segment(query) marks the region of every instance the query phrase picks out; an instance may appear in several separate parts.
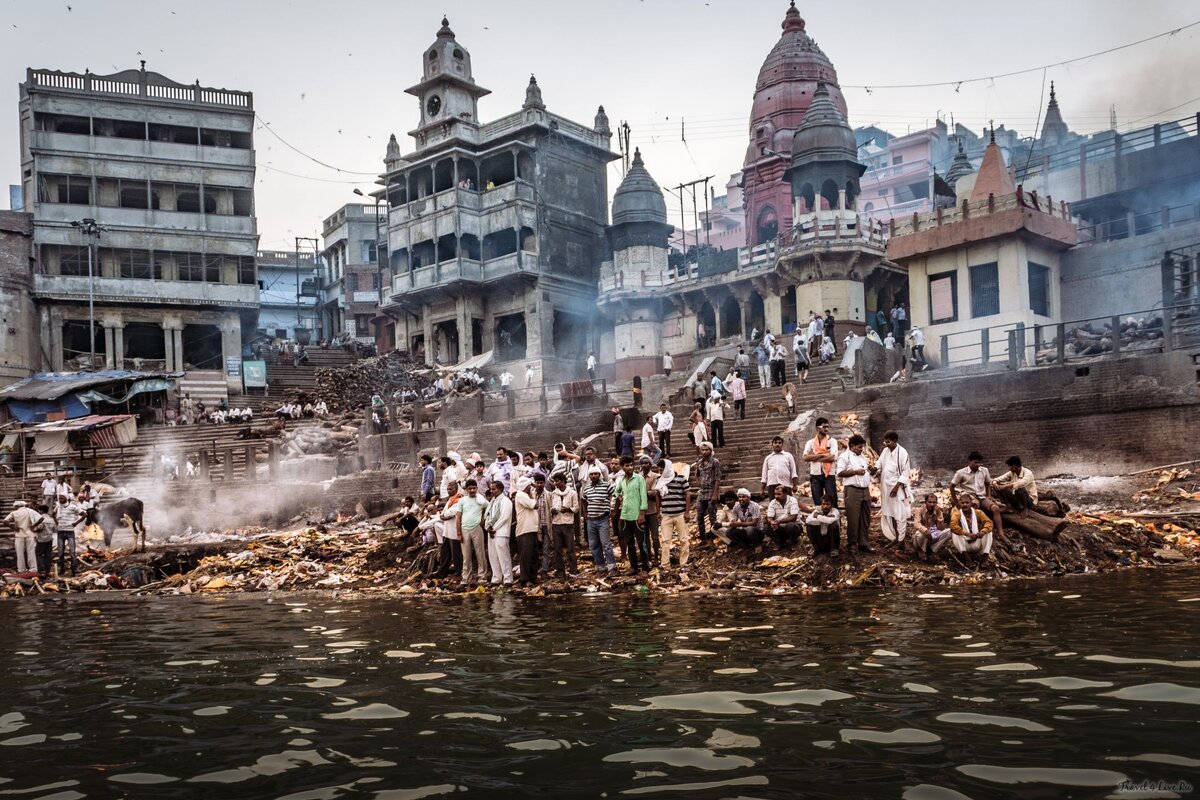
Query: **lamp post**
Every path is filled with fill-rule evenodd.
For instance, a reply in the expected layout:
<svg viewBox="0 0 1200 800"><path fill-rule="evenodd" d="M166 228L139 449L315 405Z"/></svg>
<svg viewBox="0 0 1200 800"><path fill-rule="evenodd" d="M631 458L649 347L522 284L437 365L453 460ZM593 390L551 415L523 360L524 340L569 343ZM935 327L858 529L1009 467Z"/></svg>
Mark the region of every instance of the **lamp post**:
<svg viewBox="0 0 1200 800"><path fill-rule="evenodd" d="M107 229L91 218L71 222L72 226L80 230L87 239L88 269L89 340L89 370L94 371L96 355L95 350L95 344L94 289L94 250L97 241Z"/></svg>

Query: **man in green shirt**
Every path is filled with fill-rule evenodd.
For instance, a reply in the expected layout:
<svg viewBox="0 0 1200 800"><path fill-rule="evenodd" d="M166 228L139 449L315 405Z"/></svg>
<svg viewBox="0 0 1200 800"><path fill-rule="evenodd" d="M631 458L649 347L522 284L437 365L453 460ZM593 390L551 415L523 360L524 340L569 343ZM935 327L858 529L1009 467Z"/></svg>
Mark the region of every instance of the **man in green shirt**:
<svg viewBox="0 0 1200 800"><path fill-rule="evenodd" d="M618 505L618 532L623 550L630 562L631 572L635 574L648 572L651 567L649 556L645 514L648 507L648 498L645 480L642 475L635 472L633 458L625 455L620 461L621 471L613 486L613 495Z"/></svg>
<svg viewBox="0 0 1200 800"><path fill-rule="evenodd" d="M482 526L484 512L488 505L488 501L479 495L476 480L468 479L464 485L468 494L458 503L457 516L457 531L461 539L463 551L462 585L469 590L484 581L487 566L486 543L486 535Z"/></svg>

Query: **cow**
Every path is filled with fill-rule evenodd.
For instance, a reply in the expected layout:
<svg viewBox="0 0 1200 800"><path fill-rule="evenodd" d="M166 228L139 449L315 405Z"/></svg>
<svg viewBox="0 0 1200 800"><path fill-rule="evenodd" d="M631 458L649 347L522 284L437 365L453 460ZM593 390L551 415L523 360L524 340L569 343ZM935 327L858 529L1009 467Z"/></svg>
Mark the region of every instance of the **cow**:
<svg viewBox="0 0 1200 800"><path fill-rule="evenodd" d="M111 545L114 532L120 527L129 527L134 537L135 549L144 550L146 532L143 519L144 507L143 502L133 497L124 497L89 510L86 517L86 525L97 524L102 530L106 548Z"/></svg>

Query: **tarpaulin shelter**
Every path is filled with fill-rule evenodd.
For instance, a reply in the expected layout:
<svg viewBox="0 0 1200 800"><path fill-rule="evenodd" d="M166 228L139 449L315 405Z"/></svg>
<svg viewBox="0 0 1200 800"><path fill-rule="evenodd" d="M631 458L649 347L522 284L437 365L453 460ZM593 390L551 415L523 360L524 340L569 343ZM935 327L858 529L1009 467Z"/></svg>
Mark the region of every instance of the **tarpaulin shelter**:
<svg viewBox="0 0 1200 800"><path fill-rule="evenodd" d="M62 372L38 373L0 390L0 403L4 404L10 417L27 424L58 419L75 419L91 415L95 403L118 405L141 393L172 390L182 373L148 372L121 370L107 370L95 372Z"/></svg>

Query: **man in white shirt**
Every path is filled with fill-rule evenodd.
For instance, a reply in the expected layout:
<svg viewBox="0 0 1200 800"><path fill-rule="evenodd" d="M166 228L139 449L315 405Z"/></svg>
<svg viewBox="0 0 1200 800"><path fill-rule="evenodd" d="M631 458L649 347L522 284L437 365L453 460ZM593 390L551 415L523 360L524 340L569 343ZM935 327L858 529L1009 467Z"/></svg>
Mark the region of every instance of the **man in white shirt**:
<svg viewBox="0 0 1200 800"><path fill-rule="evenodd" d="M856 546L860 552L872 552L869 542L870 512L870 496L869 489L871 478L877 471L869 462L863 453L866 443L864 437L858 434L853 434L848 441L848 448L841 453L837 460L836 474L842 481L846 513L846 540L848 549Z"/></svg>
<svg viewBox="0 0 1200 800"><path fill-rule="evenodd" d="M45 473L44 479L41 483L41 492L44 504L51 510L56 506L58 481L49 473Z"/></svg>
<svg viewBox="0 0 1200 800"><path fill-rule="evenodd" d="M763 496L774 498L776 487L783 486L792 491L798 490L799 486L797 465L793 455L783 449L784 444L783 437L776 435L771 442L772 452L765 457L763 462L760 480Z"/></svg>
<svg viewBox="0 0 1200 800"><path fill-rule="evenodd" d="M877 464L880 474L881 496L881 528L884 535L891 543L903 543L907 532L907 523L911 515L910 472L911 467L907 451L898 444L898 434L894 431L887 431L884 436L884 448L879 454Z"/></svg>
<svg viewBox="0 0 1200 800"><path fill-rule="evenodd" d="M799 519L801 512L801 507L796 497L783 485L776 485L766 511L767 533L779 548L794 546L799 541L800 535Z"/></svg>
<svg viewBox="0 0 1200 800"><path fill-rule="evenodd" d="M830 426L828 419L822 417L816 420L815 429L815 436L806 443L802 456L803 461L809 464L810 484L810 491L814 506L827 494L837 497L836 478L834 470L838 455L838 445L836 440L828 434Z"/></svg>
<svg viewBox="0 0 1200 800"><path fill-rule="evenodd" d="M445 501L450 495L450 485L456 486L465 476L460 470L454 458L458 453L451 453L447 455L439 457L439 461L442 468L442 473L439 491L439 496Z"/></svg>
<svg viewBox="0 0 1200 800"><path fill-rule="evenodd" d="M491 585L510 587L513 582L513 573L510 546L510 533L514 507L506 492L506 487L498 479L491 484L492 495L484 516L484 527L487 537L487 552L491 575Z"/></svg>
<svg viewBox="0 0 1200 800"><path fill-rule="evenodd" d="M993 483L989 470L982 465L983 457L978 451L972 451L968 456L968 465L955 472L950 485L952 508L958 508L958 493L966 491L974 496L979 507L990 517L998 538L1004 541L1002 520L999 505L991 499Z"/></svg>
<svg viewBox="0 0 1200 800"><path fill-rule="evenodd" d="M506 369L500 374L499 379L502 391L507 392L511 390L511 387L514 375Z"/></svg>
<svg viewBox="0 0 1200 800"><path fill-rule="evenodd" d="M820 507L811 511L805 520L806 530L813 547L813 556L825 554L832 558L840 558L840 514L834 503L834 498L827 495L822 500Z"/></svg>
<svg viewBox="0 0 1200 800"><path fill-rule="evenodd" d="M649 452L654 449L654 441L658 436L658 432L654 428L654 417L649 415L646 419L646 425L642 425L642 452Z"/></svg>
<svg viewBox="0 0 1200 800"><path fill-rule="evenodd" d="M732 378L727 384L727 388L730 393L730 397L733 402L734 411L742 421L745 419L745 412L747 392L746 383L743 375L748 373L742 370L735 370Z"/></svg>
<svg viewBox="0 0 1200 800"><path fill-rule="evenodd" d="M666 403L661 403L659 412L655 414L652 418L655 424L658 440L659 447L665 456L670 457L671 453L671 433L674 422L674 418L672 413Z"/></svg>
<svg viewBox="0 0 1200 800"><path fill-rule="evenodd" d="M912 351L912 358L914 365L918 364L921 371L927 370L929 365L924 356L925 338L923 331L917 326L913 325L911 329L911 335L913 344Z"/></svg>
<svg viewBox="0 0 1200 800"><path fill-rule="evenodd" d="M525 374L525 388L531 388L533 384L535 372L532 364L527 364Z"/></svg>
<svg viewBox="0 0 1200 800"><path fill-rule="evenodd" d="M724 447L726 443L724 433L724 409L728 407L719 391L714 390L706 403L706 414L711 427L711 440L715 447Z"/></svg>
<svg viewBox="0 0 1200 800"><path fill-rule="evenodd" d="M670 353L664 353L662 360L662 367L664 372L667 377L671 376L674 367L673 358Z"/></svg>
<svg viewBox="0 0 1200 800"><path fill-rule="evenodd" d="M597 364L597 360L593 352L589 352L586 361L586 367L590 380L595 380Z"/></svg>
<svg viewBox="0 0 1200 800"><path fill-rule="evenodd" d="M37 570L35 527L42 521L42 515L26 505L25 501L14 501L14 510L5 517L4 522L16 529L14 540L17 558L17 573L33 572Z"/></svg>
<svg viewBox="0 0 1200 800"><path fill-rule="evenodd" d="M993 481L996 498L1018 513L1028 509L1037 511L1038 492L1034 476L1031 470L1022 466L1021 459L1016 455L1008 457L1006 464L1010 470Z"/></svg>

